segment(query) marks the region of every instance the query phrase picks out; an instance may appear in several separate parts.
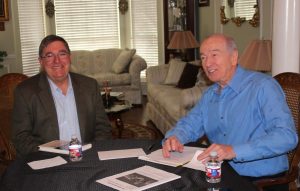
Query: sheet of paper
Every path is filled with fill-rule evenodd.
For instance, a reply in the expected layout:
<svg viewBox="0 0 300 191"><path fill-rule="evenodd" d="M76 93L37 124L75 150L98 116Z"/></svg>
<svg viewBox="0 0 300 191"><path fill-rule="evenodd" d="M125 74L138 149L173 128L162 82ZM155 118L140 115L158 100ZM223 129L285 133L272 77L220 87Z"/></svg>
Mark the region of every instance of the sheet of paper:
<svg viewBox="0 0 300 191"><path fill-rule="evenodd" d="M184 167L191 168L196 170L200 170L205 172L205 164L201 161L197 160L198 155L202 153L204 151L202 150L197 150L192 159L189 163L185 164Z"/></svg>
<svg viewBox="0 0 300 191"><path fill-rule="evenodd" d="M97 180L96 182L100 183L112 188L122 191L139 191L154 187L155 186L180 178L178 175L171 173L155 168L148 166L144 166L139 168L111 176L101 179Z"/></svg>
<svg viewBox="0 0 300 191"><path fill-rule="evenodd" d="M56 157L37 161L35 161L27 163L31 168L35 170L47 168L57 166L64 164L65 164L68 162L61 157L59 156Z"/></svg>
<svg viewBox="0 0 300 191"><path fill-rule="evenodd" d="M40 151L50 152L62 154L69 154L68 147L69 142L60 140L56 140L40 145L39 148ZM92 144L86 144L82 146L82 151L84 151L90 149L92 146Z"/></svg>
<svg viewBox="0 0 300 191"><path fill-rule="evenodd" d="M162 154L162 149L157 150L145 156L139 157L139 159L144 160L151 162L167 165L172 166L178 166L183 165L191 161L193 157L197 150L203 150L202 148L196 147L192 147L186 146L185 145L184 150L182 153L176 152L171 152L171 154L170 158L164 158Z"/></svg>
<svg viewBox="0 0 300 191"><path fill-rule="evenodd" d="M129 149L119 150L103 151L99 151L98 154L99 159L102 160L116 159L125 158L137 157L146 155L143 149L139 148L135 149Z"/></svg>

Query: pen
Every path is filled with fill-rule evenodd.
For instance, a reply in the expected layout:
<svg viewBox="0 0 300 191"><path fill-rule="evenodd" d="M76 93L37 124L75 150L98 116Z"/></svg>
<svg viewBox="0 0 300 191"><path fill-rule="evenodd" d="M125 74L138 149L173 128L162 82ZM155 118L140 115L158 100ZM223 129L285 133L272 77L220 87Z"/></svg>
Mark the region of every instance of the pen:
<svg viewBox="0 0 300 191"><path fill-rule="evenodd" d="M154 147L155 143L154 143L150 145L147 149L149 151Z"/></svg>

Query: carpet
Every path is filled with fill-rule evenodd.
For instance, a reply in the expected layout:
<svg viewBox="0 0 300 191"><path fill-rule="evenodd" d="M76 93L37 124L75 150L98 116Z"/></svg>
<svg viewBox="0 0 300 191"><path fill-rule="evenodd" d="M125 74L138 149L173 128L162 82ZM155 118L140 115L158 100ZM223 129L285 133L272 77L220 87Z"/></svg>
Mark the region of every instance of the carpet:
<svg viewBox="0 0 300 191"><path fill-rule="evenodd" d="M124 123L124 130L123 128L121 139L162 139L162 136L160 132L156 129L152 127L149 127L137 124L129 123ZM117 139L118 137L118 129L114 126L116 125L112 125L113 127L112 133L114 138Z"/></svg>

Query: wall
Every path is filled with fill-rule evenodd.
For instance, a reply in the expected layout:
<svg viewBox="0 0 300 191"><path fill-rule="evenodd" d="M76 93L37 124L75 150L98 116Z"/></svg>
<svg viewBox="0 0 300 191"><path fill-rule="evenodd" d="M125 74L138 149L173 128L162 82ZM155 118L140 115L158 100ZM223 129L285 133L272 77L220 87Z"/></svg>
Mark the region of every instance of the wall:
<svg viewBox="0 0 300 191"><path fill-rule="evenodd" d="M231 21L224 25L220 21L220 12L221 0L210 0L210 5L206 7L199 7L199 31L201 41L208 36L214 33L221 33L225 34L234 38L237 44L240 54L241 54L249 42L254 39L272 39L271 33L272 27L272 0L259 1L261 9L260 12L261 22L259 27L253 27L248 23L243 23L239 28Z"/></svg>
<svg viewBox="0 0 300 191"><path fill-rule="evenodd" d="M260 1L260 3L263 3L262 8L261 14L263 23L258 28L254 28L247 23L245 23L240 27L235 26L232 22L225 25L220 24L220 10L221 0L210 0L210 5L206 7L199 7L199 19L198 17L199 25L199 37L200 41L209 35L217 32L226 34L234 37L237 43L240 54L249 42L254 39L262 38L267 39L271 39L272 19L272 0L268 0ZM9 21L5 21L5 31L0 31L0 50L6 50L9 56L5 59L4 64L8 67L4 70L8 70L11 72L22 72L21 55L20 49L18 25L17 10L17 5L16 1L9 1L9 11L10 17ZM46 19L46 23L52 25L51 19ZM48 34L53 32L56 30L51 25L52 31L47 31ZM0 69L0 74L6 72ZM158 24L161 26L163 24ZM163 43L163 39L161 39Z"/></svg>

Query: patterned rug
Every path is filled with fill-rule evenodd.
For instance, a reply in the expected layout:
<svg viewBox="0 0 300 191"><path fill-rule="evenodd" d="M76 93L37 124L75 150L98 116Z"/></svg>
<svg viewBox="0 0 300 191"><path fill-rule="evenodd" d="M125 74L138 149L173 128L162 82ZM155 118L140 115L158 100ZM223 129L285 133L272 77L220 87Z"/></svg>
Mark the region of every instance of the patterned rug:
<svg viewBox="0 0 300 191"><path fill-rule="evenodd" d="M143 126L143 125L129 123L125 123L124 125L124 129L123 129L121 138L124 139L162 139L162 136L160 132L156 129L152 127ZM113 124L113 136L114 138L118 138L118 129Z"/></svg>

